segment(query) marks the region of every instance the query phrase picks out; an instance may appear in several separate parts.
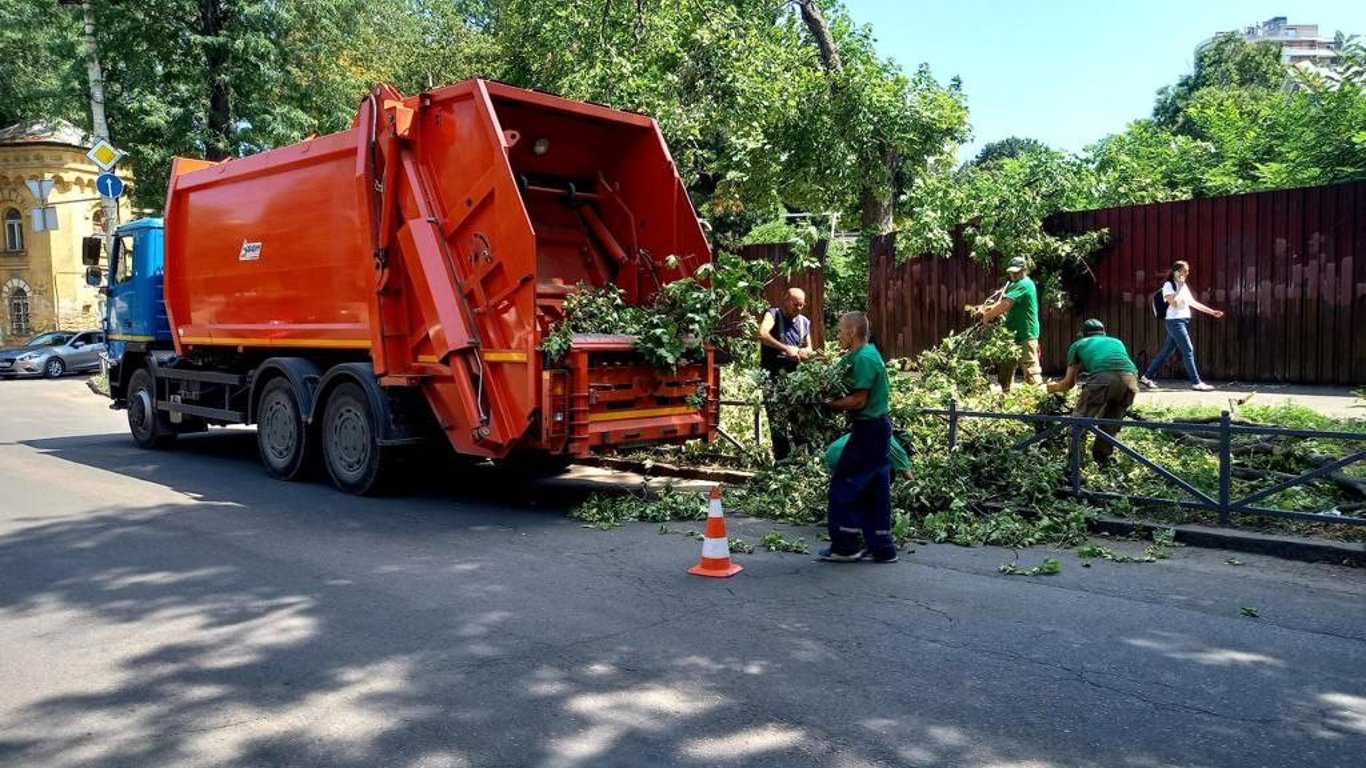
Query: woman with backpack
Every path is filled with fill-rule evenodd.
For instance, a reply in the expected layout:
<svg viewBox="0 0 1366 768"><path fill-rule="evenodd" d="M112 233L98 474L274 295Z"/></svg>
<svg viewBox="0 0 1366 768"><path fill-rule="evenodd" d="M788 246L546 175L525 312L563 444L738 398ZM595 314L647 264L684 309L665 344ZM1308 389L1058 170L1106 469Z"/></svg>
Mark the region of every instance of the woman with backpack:
<svg viewBox="0 0 1366 768"><path fill-rule="evenodd" d="M1194 298L1187 284L1190 267L1187 261L1176 261L1161 289L1160 294L1153 297L1154 311L1160 310L1165 302L1166 343L1149 365L1140 380L1140 384L1147 389L1158 388L1153 378L1172 354L1179 349L1185 369L1195 391L1212 391L1214 387L1202 381L1196 365L1194 351L1189 331L1192 308L1217 319L1223 317L1223 312L1206 306Z"/></svg>

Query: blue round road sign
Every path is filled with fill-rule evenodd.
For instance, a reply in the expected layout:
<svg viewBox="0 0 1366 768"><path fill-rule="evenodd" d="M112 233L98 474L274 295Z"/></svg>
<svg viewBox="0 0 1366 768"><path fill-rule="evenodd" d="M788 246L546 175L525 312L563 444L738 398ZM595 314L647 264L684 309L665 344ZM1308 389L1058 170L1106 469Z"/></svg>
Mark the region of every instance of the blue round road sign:
<svg viewBox="0 0 1366 768"><path fill-rule="evenodd" d="M98 193L103 197L112 198L119 198L123 193L125 185L121 179L112 173L101 173L97 178L96 185Z"/></svg>

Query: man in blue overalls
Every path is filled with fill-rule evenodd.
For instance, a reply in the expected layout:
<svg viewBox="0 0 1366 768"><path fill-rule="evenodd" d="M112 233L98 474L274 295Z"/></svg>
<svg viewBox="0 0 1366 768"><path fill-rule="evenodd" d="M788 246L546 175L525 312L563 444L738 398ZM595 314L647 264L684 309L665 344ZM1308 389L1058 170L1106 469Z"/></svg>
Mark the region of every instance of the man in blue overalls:
<svg viewBox="0 0 1366 768"><path fill-rule="evenodd" d="M809 319L801 314L805 309L806 297L800 288L791 288L780 307L769 308L765 313L759 325L760 366L772 378L784 375L796 369L798 363L813 353ZM766 407L775 462L785 460L793 450L792 439L788 433L784 415L777 408Z"/></svg>
<svg viewBox="0 0 1366 768"><path fill-rule="evenodd" d="M839 342L847 352L842 361L850 394L830 403L832 409L850 412L852 424L850 437L834 469L828 496L828 528L831 545L818 554L821 561L850 562L866 558L885 563L896 562L898 555L891 533L891 467L889 443L892 431L888 415L889 399L888 376L880 352L868 341L869 325L867 316L859 311L843 315L839 324Z"/></svg>

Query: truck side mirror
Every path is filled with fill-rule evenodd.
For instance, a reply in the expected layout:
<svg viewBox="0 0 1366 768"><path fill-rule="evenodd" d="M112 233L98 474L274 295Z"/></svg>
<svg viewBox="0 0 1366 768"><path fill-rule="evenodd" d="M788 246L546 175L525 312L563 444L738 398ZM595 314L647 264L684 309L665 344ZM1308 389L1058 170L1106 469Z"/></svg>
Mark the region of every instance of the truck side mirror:
<svg viewBox="0 0 1366 768"><path fill-rule="evenodd" d="M102 270L97 266L88 266L85 272L84 278L87 285L91 287L99 287L103 278Z"/></svg>
<svg viewBox="0 0 1366 768"><path fill-rule="evenodd" d="M101 236L87 236L82 239L82 264L85 266L97 266L101 263L104 247L104 238Z"/></svg>

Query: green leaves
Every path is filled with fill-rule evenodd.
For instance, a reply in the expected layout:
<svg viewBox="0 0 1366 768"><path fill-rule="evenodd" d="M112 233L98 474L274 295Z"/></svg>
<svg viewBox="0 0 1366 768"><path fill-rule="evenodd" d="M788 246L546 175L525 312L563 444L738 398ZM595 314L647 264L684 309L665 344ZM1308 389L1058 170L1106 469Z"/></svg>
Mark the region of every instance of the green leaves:
<svg viewBox="0 0 1366 768"><path fill-rule="evenodd" d="M1000 572L1007 575L1026 576L1055 575L1061 572L1062 568L1060 561L1054 558L1046 558L1037 566L1026 568L1022 568L1012 563L1002 563L999 568Z"/></svg>
<svg viewBox="0 0 1366 768"><path fill-rule="evenodd" d="M589 527L606 530L618 527L627 522L643 521L663 523L676 520L700 520L705 518L707 513L707 501L701 493L680 491L669 482L659 491L653 494L644 483L636 493L618 494L595 494L570 512L570 517L582 521ZM671 532L661 524L660 533Z"/></svg>

